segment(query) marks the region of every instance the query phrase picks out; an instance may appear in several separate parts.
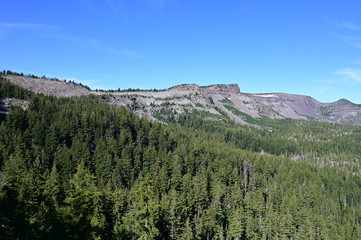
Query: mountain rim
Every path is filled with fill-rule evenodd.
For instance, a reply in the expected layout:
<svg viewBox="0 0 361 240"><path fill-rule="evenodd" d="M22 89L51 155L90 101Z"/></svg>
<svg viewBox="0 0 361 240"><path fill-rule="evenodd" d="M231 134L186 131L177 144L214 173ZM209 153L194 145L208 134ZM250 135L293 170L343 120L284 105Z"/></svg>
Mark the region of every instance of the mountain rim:
<svg viewBox="0 0 361 240"><path fill-rule="evenodd" d="M165 90L139 90L117 91L94 91L85 86L71 82L28 77L24 76L6 75L5 78L11 82L34 92L61 97L68 97L86 95L106 95L105 99L109 104L126 107L130 109L139 115L164 122L170 117L177 119L182 113L195 111L201 113L203 120L220 121L225 117L242 124L253 124L252 119L268 118L273 119L295 119L324 121L336 123L354 124L358 125L361 124L361 106L353 103L345 99L330 103L322 103L311 97L300 95L281 93L270 93L254 94L242 93L237 84L219 84L208 86L201 86L194 84L186 84L175 86Z"/></svg>

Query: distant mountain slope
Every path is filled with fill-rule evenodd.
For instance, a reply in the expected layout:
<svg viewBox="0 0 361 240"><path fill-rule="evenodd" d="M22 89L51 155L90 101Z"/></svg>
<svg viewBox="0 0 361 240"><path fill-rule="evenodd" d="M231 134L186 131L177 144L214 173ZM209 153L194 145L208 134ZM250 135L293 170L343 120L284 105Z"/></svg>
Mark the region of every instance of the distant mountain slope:
<svg viewBox="0 0 361 240"><path fill-rule="evenodd" d="M343 123L341 122L359 124L361 120L361 107L345 99L330 103L322 103L308 96L297 95L278 93L279 94L265 95L264 94L258 95L252 95L255 100L261 103L271 107L274 111L278 113L285 118L300 119L312 118L317 120L335 122Z"/></svg>
<svg viewBox="0 0 361 240"><path fill-rule="evenodd" d="M36 78L24 76L10 75L6 75L4 78L15 84L32 91L36 93L41 93L47 95L52 95L62 97L68 97L86 95L91 93L90 89L82 85L72 82L68 82L62 81L43 78Z"/></svg>
<svg viewBox="0 0 361 240"><path fill-rule="evenodd" d="M252 123L252 118L260 118L264 117L272 119L310 119L338 123L357 124L361 124L361 106L344 99L331 103L322 103L309 96L298 95L282 93L260 94L253 94L241 93L237 84L222 84L203 87L194 84L190 85L186 84L173 87L166 90L156 91L141 90L133 91L92 91L88 88L82 85L69 82L51 80L43 78L35 78L23 76L8 75L4 77L11 82L21 86L34 92L63 97L79 96L91 94L100 95L107 95L106 100L109 104L127 107L141 116L145 116L151 119L156 119L165 122L169 118L177 119L184 112L198 111L204 113L203 119L217 121L227 118L239 123L246 124Z"/></svg>
<svg viewBox="0 0 361 240"><path fill-rule="evenodd" d="M142 115L146 115L153 118L155 112L163 112L163 117L167 117L167 113L171 112L176 116L185 111L191 111L194 109L207 112L211 115L216 118L222 114L235 121L240 123L247 124L250 117L257 118L283 119L287 118L294 119L311 119L339 123L361 124L361 106L344 99L331 103L322 103L308 96L279 93L267 94L253 94L241 93L237 85L217 85L206 87L201 87L197 85L184 85L171 88L165 91L157 92L148 91L124 92L119 93L113 92L111 97L108 99L109 103L122 106L126 106Z"/></svg>

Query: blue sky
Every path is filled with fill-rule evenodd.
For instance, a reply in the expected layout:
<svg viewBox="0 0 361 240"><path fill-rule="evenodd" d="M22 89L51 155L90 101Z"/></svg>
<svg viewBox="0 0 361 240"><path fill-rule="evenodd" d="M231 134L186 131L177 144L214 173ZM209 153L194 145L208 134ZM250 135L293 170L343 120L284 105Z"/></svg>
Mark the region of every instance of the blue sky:
<svg viewBox="0 0 361 240"><path fill-rule="evenodd" d="M309 95L323 102L332 102L344 97L361 105L361 0L328 1L250 0L97 0L4 0L1 5L0 24L0 69L8 69L23 73L70 79L86 84L93 88L113 89L122 88L161 89L184 83L195 83L201 85L207 85L219 83L238 83L242 92L258 93L263 92L282 92Z"/></svg>

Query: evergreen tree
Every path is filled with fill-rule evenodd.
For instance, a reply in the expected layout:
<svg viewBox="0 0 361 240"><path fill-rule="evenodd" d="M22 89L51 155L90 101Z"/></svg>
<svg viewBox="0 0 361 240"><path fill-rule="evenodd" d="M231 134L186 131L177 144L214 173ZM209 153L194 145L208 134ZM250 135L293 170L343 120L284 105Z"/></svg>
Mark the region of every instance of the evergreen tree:
<svg viewBox="0 0 361 240"><path fill-rule="evenodd" d="M61 210L68 231L67 233L70 238L75 239L100 239L105 223L105 218L101 211L101 203L100 198L101 194L95 183L95 178L84 165L84 162L80 162L77 168L77 172L75 173L70 181L70 189L66 193L66 197L64 201L65 204Z"/></svg>

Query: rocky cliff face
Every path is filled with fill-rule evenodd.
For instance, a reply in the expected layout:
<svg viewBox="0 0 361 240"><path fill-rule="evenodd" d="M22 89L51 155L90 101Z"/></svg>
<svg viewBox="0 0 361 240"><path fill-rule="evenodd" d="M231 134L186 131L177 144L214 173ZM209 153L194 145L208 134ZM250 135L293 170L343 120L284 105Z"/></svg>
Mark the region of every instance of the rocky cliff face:
<svg viewBox="0 0 361 240"><path fill-rule="evenodd" d="M130 103L124 104L124 99L131 98L131 96L136 96L137 102L143 107L138 109L139 114L154 118L154 112L168 112L166 110L180 114L186 111L190 111L195 110L207 112L214 115L227 115L227 117L239 123L248 124L247 120L247 116L257 118L265 117L273 119L283 119L287 118L308 120L309 119L339 123L361 124L361 106L355 104L345 99L332 103L322 103L309 96L279 93L265 94L253 94L241 93L237 84L231 84L229 85L222 84L203 87L196 85L181 85L162 92L131 92L113 93L113 99L110 103L120 106L126 106ZM167 117L165 113L163 117Z"/></svg>
<svg viewBox="0 0 361 240"><path fill-rule="evenodd" d="M91 91L85 87L71 82L67 82L42 78L34 78L23 76L8 75L4 77L11 82L36 93L41 93L46 95L50 95L62 97L68 97L85 95L90 94Z"/></svg>
<svg viewBox="0 0 361 240"><path fill-rule="evenodd" d="M254 96L256 101L258 101L273 108L274 111L277 112L285 118L302 119L307 119L307 118L338 123L349 123L360 124L361 120L361 106L344 99L331 103L322 103L312 98L307 96L287 94L275 94L271 97L268 95L258 95Z"/></svg>
<svg viewBox="0 0 361 240"><path fill-rule="evenodd" d="M286 118L307 120L308 119L338 123L342 123L361 124L361 106L354 104L346 99L342 99L333 103L322 103L309 96L295 95L282 93L260 94L253 94L241 93L237 84L222 84L203 87L193 84L184 84L167 89L163 91L137 91L107 92L108 97L106 101L110 104L118 106L123 106L128 108L141 116L145 116L151 119L155 119L162 121L170 117L176 118L183 113L188 112L196 111L201 114L203 119L216 121L221 120L225 117L242 124L250 124L250 119L264 117L274 119L282 119ZM6 76L7 79L12 82L35 92L64 97L78 96L91 94L100 95L105 93L97 91L92 91L80 85L72 83L59 81L52 81L45 79L35 79L27 77L11 76Z"/></svg>
<svg viewBox="0 0 361 240"><path fill-rule="evenodd" d="M208 90L210 92L214 92L222 94L238 94L240 93L240 89L238 85L236 84L216 84L218 85L207 86L209 87L204 87L204 90Z"/></svg>

